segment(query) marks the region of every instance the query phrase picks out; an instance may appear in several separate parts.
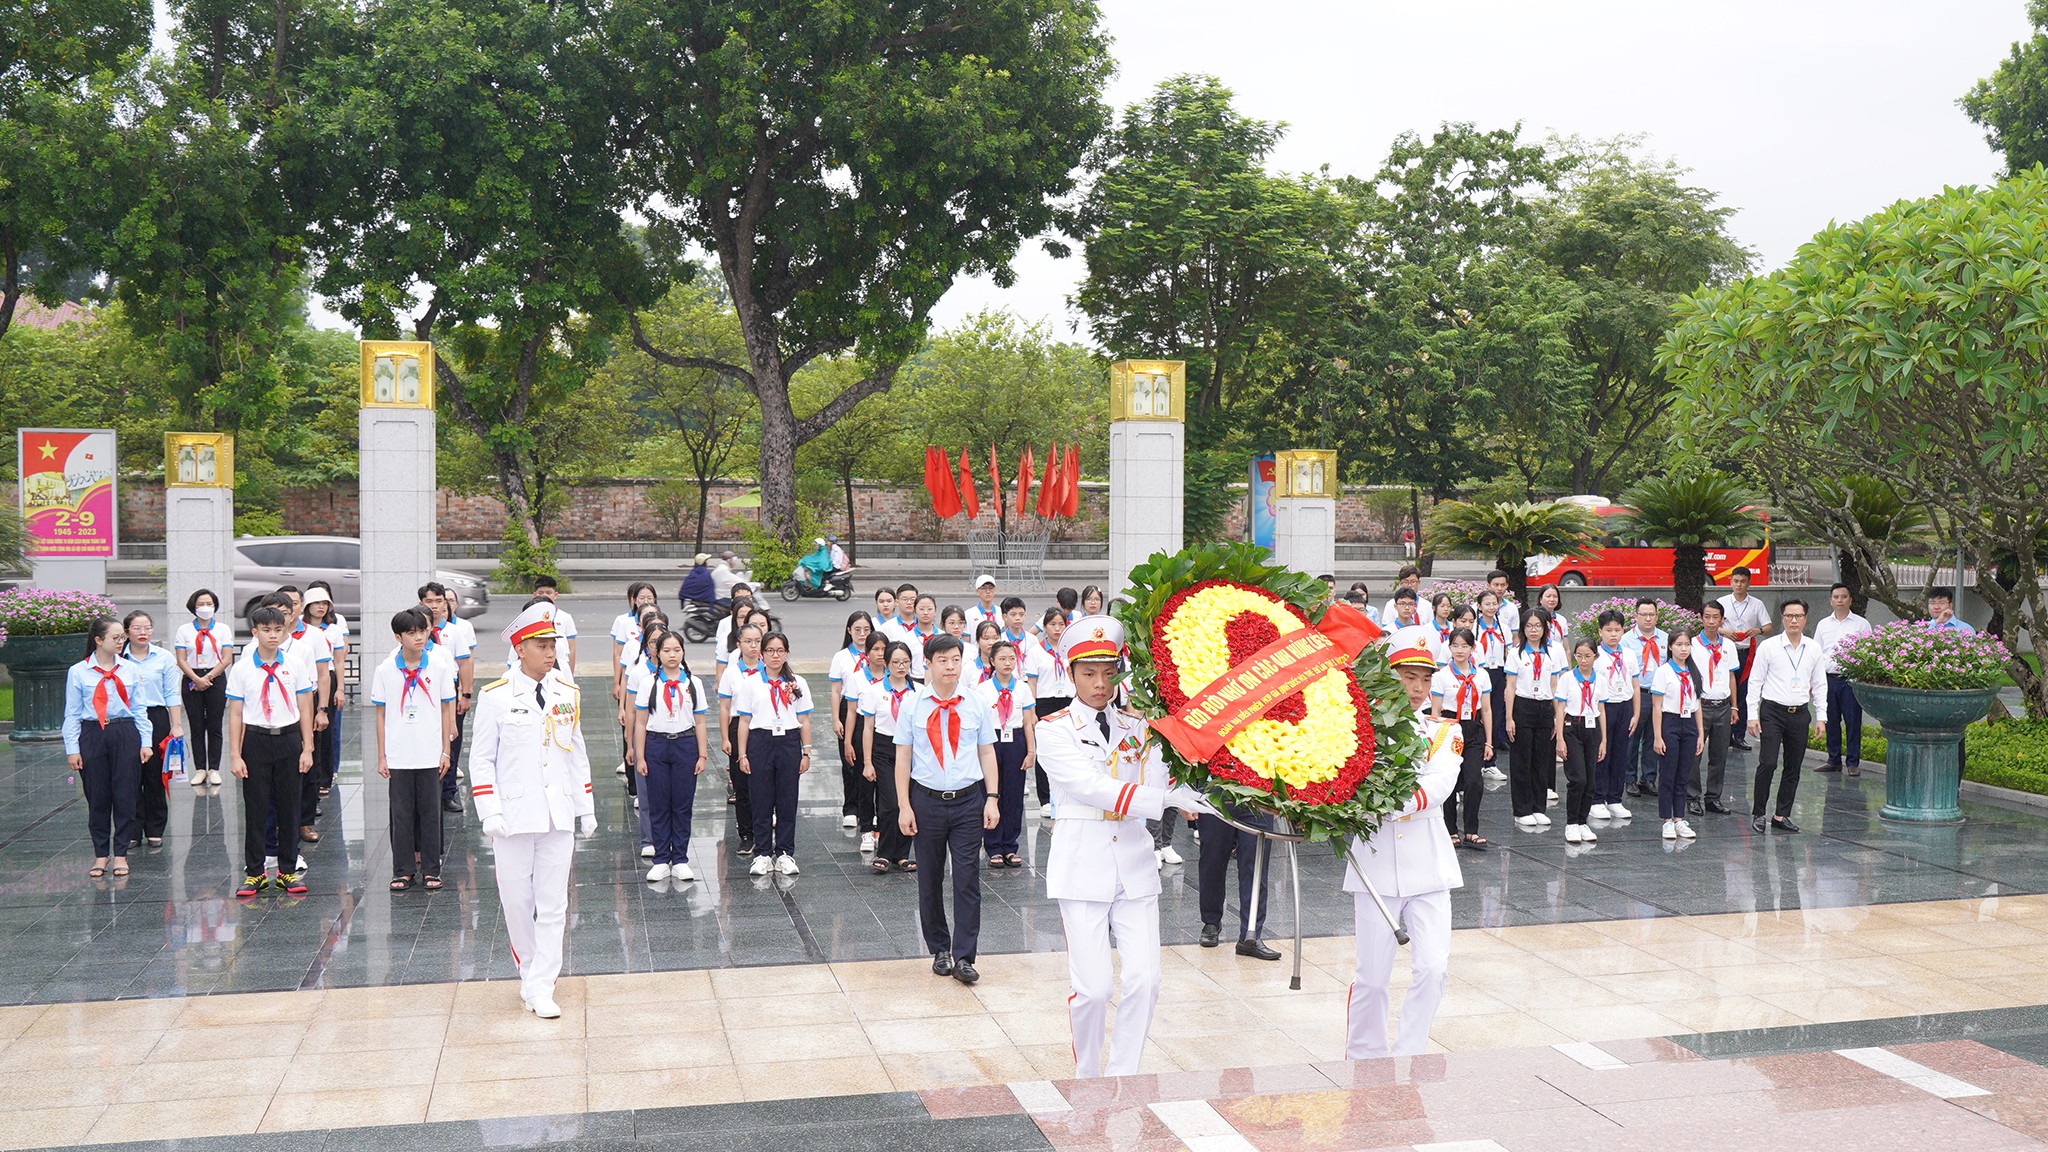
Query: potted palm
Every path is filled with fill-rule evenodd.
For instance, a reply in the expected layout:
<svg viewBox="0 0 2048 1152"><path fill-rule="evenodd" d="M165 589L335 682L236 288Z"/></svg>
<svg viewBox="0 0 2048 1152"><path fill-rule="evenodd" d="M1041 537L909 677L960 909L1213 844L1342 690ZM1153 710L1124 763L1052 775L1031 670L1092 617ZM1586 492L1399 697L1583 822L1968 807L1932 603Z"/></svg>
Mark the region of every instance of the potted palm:
<svg viewBox="0 0 2048 1152"><path fill-rule="evenodd" d="M0 590L0 664L7 664L15 689L15 724L10 739L17 742L47 742L61 738L64 680L69 666L83 658L87 633L94 619L117 613L113 600L101 594L28 587Z"/></svg>
<svg viewBox="0 0 2048 1152"><path fill-rule="evenodd" d="M1706 547L1760 534L1761 519L1738 482L1724 475L1703 471L1683 475L1647 477L1623 493L1618 501L1627 510L1617 531L1673 550L1672 583L1676 604L1693 613L1703 610L1705 586L1711 581L1705 561Z"/></svg>
<svg viewBox="0 0 2048 1152"><path fill-rule="evenodd" d="M1958 800L1960 776L1959 750L1968 724L1984 716L2005 675L2009 652L1995 635L1931 629L1921 622L1896 622L1844 640L1835 649L1836 666L1849 681L1862 708L1882 725L1886 738L1886 802L1880 813L1883 819L1914 823L1956 823L1963 819Z"/></svg>
<svg viewBox="0 0 2048 1152"><path fill-rule="evenodd" d="M1493 558L1498 568L1508 574L1513 597L1525 603L1529 557L1541 555L1583 558L1598 554L1600 534L1591 514L1575 504L1519 502L1477 503L1449 501L1437 504L1428 517L1428 552L1433 555L1448 552L1478 552Z"/></svg>

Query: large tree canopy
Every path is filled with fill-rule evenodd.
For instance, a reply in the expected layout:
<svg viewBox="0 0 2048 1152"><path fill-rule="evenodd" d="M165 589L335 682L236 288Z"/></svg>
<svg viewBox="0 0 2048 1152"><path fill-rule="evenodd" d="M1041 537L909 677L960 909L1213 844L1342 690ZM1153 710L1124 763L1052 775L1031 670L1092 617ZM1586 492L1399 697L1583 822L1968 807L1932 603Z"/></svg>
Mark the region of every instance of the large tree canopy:
<svg viewBox="0 0 2048 1152"><path fill-rule="evenodd" d="M1978 81L1958 102L1967 115L1982 128L1991 147L2003 154L2007 173L2017 173L2035 165L2048 163L2048 0L2029 0L2027 8L2034 35L2027 40L2013 44L2008 56L1990 77Z"/></svg>
<svg viewBox="0 0 2048 1152"><path fill-rule="evenodd" d="M1678 423L1683 441L1697 451L1730 447L1769 485L1773 500L1861 560L1868 593L1905 617L1919 615L1923 598L1903 596L1893 579L1884 542L1869 539L1858 517L1843 514L1842 476L1865 476L1888 484L1905 504L1923 509L1944 540L1979 566L1974 589L2001 617L2012 651L2037 644L2048 627L2048 601L2039 582L2048 541L2048 451L2041 419L2048 402L2048 175L2038 167L1991 188L1957 188L1821 232L1781 271L1692 297L1659 357L1682 388ZM2009 667L2034 716L2048 715L2048 680L2017 657Z"/></svg>
<svg viewBox="0 0 2048 1152"><path fill-rule="evenodd" d="M656 248L678 257L692 244L712 254L737 315L747 351L744 360L697 356L669 348L636 331L636 344L672 367L711 367L746 383L760 400L762 511L766 525L788 538L795 530L795 452L867 396L886 390L924 337L930 308L961 275L985 273L1006 284L1016 246L1052 223L1051 201L1072 188L1072 171L1105 119L1098 95L1111 67L1093 0L981 0L902 5L894 0L804 0L768 4L729 0L619 0L607 8L602 43L618 71L608 79L623 99L617 118L631 151L631 171L649 197ZM800 420L792 407L789 381L812 360L851 352L868 372Z"/></svg>

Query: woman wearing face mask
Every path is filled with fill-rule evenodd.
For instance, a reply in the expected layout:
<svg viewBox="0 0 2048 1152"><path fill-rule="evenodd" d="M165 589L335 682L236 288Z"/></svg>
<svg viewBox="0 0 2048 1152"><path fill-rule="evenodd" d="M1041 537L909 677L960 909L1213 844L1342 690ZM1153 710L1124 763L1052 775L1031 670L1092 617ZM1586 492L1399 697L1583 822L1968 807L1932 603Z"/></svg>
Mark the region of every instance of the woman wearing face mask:
<svg viewBox="0 0 2048 1152"><path fill-rule="evenodd" d="M174 656L183 679L182 698L189 730L187 753L188 774L193 788L220 784L226 710L225 677L233 662L234 640L232 627L217 620L218 598L211 590L201 589L188 596L187 606L194 619L179 627L174 644Z"/></svg>

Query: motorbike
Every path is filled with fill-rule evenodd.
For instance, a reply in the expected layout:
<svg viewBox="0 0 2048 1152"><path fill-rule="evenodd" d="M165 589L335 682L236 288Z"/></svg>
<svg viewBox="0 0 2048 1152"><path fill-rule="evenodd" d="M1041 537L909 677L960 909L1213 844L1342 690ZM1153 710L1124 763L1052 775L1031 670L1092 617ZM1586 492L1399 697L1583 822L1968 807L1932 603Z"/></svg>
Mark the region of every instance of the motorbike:
<svg viewBox="0 0 2048 1152"><path fill-rule="evenodd" d="M845 570L834 570L824 574L816 584L805 581L794 574L782 584L780 591L784 601L796 601L802 598L829 598L843 602L849 600L854 592L850 572Z"/></svg>
<svg viewBox="0 0 2048 1152"><path fill-rule="evenodd" d="M710 641L716 634L719 623L731 614L729 605L716 602L692 599L683 601L681 630L686 639L695 644Z"/></svg>

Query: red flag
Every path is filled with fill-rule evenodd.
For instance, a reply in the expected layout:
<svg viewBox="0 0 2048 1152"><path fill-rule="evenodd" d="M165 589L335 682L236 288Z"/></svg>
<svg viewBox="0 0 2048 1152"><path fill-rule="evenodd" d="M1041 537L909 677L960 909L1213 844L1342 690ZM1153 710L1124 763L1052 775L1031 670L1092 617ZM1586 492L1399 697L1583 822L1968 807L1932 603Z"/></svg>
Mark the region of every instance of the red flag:
<svg viewBox="0 0 2048 1152"><path fill-rule="evenodd" d="M937 446L928 446L925 474L926 487L931 497L935 515L941 520L949 519L961 511L959 496L954 483L950 462Z"/></svg>
<svg viewBox="0 0 2048 1152"><path fill-rule="evenodd" d="M1078 460L1078 445L1070 445L1066 457L1066 475L1063 514L1071 518L1078 516L1079 506L1078 486L1080 479L1080 468Z"/></svg>
<svg viewBox="0 0 2048 1152"><path fill-rule="evenodd" d="M977 518L979 510L979 501L973 477L968 449L963 447L959 460L959 494L966 516L970 519Z"/></svg>
<svg viewBox="0 0 2048 1152"><path fill-rule="evenodd" d="M1016 515L1021 518L1030 512L1029 493L1033 478L1033 461L1030 444L1027 444L1022 452L1016 481L1017 493Z"/></svg>
<svg viewBox="0 0 2048 1152"><path fill-rule="evenodd" d="M1037 510L1040 517L1049 518L1055 514L1062 500L1059 487L1062 481L1061 450L1056 444L1048 456L1041 486Z"/></svg>

